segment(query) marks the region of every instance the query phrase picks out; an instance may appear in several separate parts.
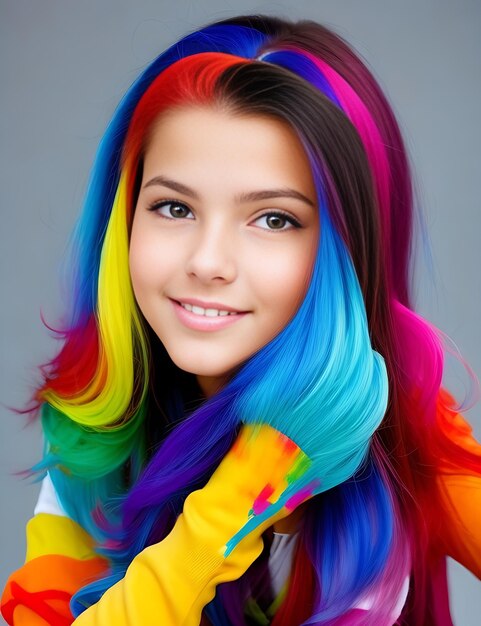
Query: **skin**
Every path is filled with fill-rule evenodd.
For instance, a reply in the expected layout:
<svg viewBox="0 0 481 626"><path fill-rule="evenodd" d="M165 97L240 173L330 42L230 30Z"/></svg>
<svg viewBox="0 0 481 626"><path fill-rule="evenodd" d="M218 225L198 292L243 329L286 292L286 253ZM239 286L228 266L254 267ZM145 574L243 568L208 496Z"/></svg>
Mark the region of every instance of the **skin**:
<svg viewBox="0 0 481 626"><path fill-rule="evenodd" d="M178 367L195 375L207 398L223 386L242 363L276 336L294 316L306 293L315 258L320 228L316 192L307 156L295 132L284 122L264 116L237 115L214 108L189 107L175 109L163 114L154 126L145 152L143 177L131 228L129 260L133 290L142 313ZM228 327L208 332L189 328L179 319L172 300L180 301L193 297L208 303L220 303L246 313ZM295 191L299 197L281 197L279 193L265 193L262 197L238 199L239 195L263 190ZM276 532L285 532L300 515L301 507L276 525ZM294 219L301 227L296 226L285 217ZM189 188L180 190L178 183Z"/></svg>

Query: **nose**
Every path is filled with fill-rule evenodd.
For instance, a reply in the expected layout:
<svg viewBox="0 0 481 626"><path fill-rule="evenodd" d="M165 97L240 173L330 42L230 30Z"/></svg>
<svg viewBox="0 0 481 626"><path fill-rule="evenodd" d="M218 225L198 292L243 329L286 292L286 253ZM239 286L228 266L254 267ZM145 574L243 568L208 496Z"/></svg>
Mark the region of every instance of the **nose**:
<svg viewBox="0 0 481 626"><path fill-rule="evenodd" d="M190 250L186 264L186 273L207 284L213 282L220 282L230 283L237 277L236 247L231 233L230 235L222 223L201 226L195 233L190 244Z"/></svg>

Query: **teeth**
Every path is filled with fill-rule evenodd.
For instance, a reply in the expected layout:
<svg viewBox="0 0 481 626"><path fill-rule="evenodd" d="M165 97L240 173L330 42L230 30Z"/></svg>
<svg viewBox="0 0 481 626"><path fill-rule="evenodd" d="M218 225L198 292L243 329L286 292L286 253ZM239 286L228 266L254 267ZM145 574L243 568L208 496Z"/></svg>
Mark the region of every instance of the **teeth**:
<svg viewBox="0 0 481 626"><path fill-rule="evenodd" d="M182 307L191 312L198 315L210 317L223 316L232 315L236 315L236 313L223 310L212 309L212 308L205 309L201 307L185 303L180 303Z"/></svg>

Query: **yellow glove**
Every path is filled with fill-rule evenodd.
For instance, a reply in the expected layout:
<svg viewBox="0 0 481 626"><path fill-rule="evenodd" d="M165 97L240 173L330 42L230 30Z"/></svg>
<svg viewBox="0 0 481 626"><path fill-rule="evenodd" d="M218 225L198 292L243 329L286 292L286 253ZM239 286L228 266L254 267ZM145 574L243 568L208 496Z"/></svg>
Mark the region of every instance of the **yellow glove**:
<svg viewBox="0 0 481 626"><path fill-rule="evenodd" d="M160 543L147 547L133 559L123 579L109 589L98 602L83 613L74 621L75 626L158 626L199 626L203 607L214 598L216 585L239 578L260 554L263 548L262 533L276 521L290 514L295 507L310 496L309 490L302 489L281 508L275 506L276 501L288 485L295 485L309 466L309 460L299 447L284 435L270 426L264 425L243 425L236 441L204 487L189 494L185 501L183 510L169 535ZM268 516L243 537L247 522L262 514Z"/></svg>

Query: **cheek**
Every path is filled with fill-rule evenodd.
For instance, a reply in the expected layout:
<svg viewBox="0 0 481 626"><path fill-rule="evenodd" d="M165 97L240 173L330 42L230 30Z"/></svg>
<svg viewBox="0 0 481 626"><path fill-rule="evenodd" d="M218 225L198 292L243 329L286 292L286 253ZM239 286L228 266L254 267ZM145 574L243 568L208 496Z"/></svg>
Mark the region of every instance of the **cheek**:
<svg viewBox="0 0 481 626"><path fill-rule="evenodd" d="M172 269L177 265L178 261L176 257L176 247L172 246L172 241L159 240L159 236L154 232L152 228L144 228L141 224L137 225L134 220L131 235L129 249L129 264L130 272L133 288L136 293L143 289L160 285L164 283Z"/></svg>
<svg viewBox="0 0 481 626"><path fill-rule="evenodd" d="M297 310L307 291L315 259L315 245L310 242L304 242L302 249L296 248L286 253L272 257L265 255L263 263L258 265L255 277L259 298L272 312L272 316L284 323L290 320Z"/></svg>

